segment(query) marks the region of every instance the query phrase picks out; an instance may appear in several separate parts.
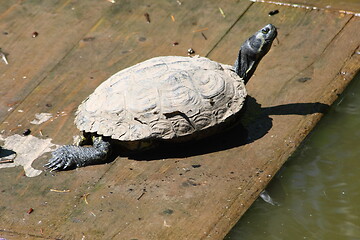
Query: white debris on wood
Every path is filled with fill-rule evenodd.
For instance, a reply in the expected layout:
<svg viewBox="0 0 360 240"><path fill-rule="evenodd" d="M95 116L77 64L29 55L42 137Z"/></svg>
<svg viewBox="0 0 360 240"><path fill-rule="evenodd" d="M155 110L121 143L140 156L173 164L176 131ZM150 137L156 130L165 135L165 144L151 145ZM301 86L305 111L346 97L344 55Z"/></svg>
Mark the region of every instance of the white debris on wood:
<svg viewBox="0 0 360 240"><path fill-rule="evenodd" d="M2 52L0 48L0 56L2 60L3 60L6 65L8 65L9 64L5 53Z"/></svg>
<svg viewBox="0 0 360 240"><path fill-rule="evenodd" d="M35 124L38 125L47 121L50 119L51 119L52 115L51 113L36 113L35 115L35 119L30 122L31 124Z"/></svg>
<svg viewBox="0 0 360 240"><path fill-rule="evenodd" d="M35 137L31 135L23 136L16 134L5 138L0 134L0 140L4 141L4 145L2 146L2 150L0 150L0 161L1 159L1 151L7 150L11 150L15 152L15 157L13 163L4 163L0 164L0 169L5 168L9 168L19 166L23 166L25 173L27 177L33 177L37 176L41 174L42 170L36 170L31 166L34 161L46 152L50 152L60 146L52 143L51 142L52 139L40 139ZM7 160L13 156L6 156Z"/></svg>

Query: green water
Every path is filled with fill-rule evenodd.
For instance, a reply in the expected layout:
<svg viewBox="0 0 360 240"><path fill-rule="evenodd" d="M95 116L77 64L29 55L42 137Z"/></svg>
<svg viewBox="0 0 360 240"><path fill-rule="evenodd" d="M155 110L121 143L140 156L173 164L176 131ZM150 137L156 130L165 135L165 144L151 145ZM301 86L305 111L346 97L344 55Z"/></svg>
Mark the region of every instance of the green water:
<svg viewBox="0 0 360 240"><path fill-rule="evenodd" d="M330 110L294 154L284 165L268 186L268 190L273 199L278 202L281 206L273 206L258 199L237 224L225 239L242 240L265 239L269 240L282 239L315 239L338 240L347 239L351 240L360 239L360 97L360 74L358 74L345 91L333 105Z"/></svg>

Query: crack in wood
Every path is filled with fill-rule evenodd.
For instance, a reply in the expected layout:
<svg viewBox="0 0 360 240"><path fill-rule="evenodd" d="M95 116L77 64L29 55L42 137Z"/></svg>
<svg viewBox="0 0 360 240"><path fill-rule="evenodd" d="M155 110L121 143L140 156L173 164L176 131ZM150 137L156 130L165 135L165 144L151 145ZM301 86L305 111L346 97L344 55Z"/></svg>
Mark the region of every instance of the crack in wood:
<svg viewBox="0 0 360 240"><path fill-rule="evenodd" d="M42 239L46 239L61 240L61 238L57 238L42 236L34 234L24 233L20 233L20 232L4 230L0 229L0 233L2 233L11 235L15 234L22 237L29 237ZM6 237L8 236L3 236Z"/></svg>
<svg viewBox="0 0 360 240"><path fill-rule="evenodd" d="M252 2L240 15L234 22L221 37L208 52L209 53L205 54L205 57L209 57L209 56L211 53L220 43L226 36L234 27L240 20L250 8L253 4Z"/></svg>
<svg viewBox="0 0 360 240"><path fill-rule="evenodd" d="M287 89L288 84L290 84L292 83L294 79L298 78L299 75L307 70L312 66L318 61L323 58L323 54L327 51L330 46L334 41L343 31L348 24L353 18L355 16L351 16L339 30L331 39L325 46L323 49L317 56L314 60L301 70L296 73L293 77L289 78L289 80L279 89L278 93L282 92L286 87Z"/></svg>

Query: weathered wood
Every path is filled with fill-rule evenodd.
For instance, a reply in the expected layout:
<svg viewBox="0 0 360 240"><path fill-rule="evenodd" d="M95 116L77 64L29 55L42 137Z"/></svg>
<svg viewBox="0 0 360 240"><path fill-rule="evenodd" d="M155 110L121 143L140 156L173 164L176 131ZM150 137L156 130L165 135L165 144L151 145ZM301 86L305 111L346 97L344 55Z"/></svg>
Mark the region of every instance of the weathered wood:
<svg viewBox="0 0 360 240"><path fill-rule="evenodd" d="M0 59L0 67L1 76L0 89L0 121L2 121L46 78L53 69L73 48L97 21L102 15L103 10L112 6L104 1L95 1L95 0L84 2L63 0L61 1L46 1L46 3L40 3L36 1L20 1L9 6L11 1L9 1L0 8L0 28L2 32L0 34L0 39L2 51L6 53L9 64L7 65ZM38 33L37 37L33 37L34 32Z"/></svg>
<svg viewBox="0 0 360 240"><path fill-rule="evenodd" d="M131 2L122 2L110 9L92 28L83 38L88 41L79 40L78 46L73 49L46 77L43 81L33 92L17 109L24 111L20 113L15 112L5 120L7 125L1 127L5 129L15 129L14 133L21 133L21 129L17 127L20 123L23 128L27 128L35 113L44 112L49 112L56 116L58 112L63 112L68 115L58 119L61 123L41 126L43 133L48 136L52 131L56 141L60 143L71 143L72 135L65 131L64 127L74 133L77 131L73 124L73 114L79 103L105 79L119 70L149 58L161 55L187 55L187 49L191 47L195 50L197 54L204 55L215 45L251 3L246 2L242 4L235 10L224 8L227 13L227 18L223 18L217 7L214 3L188 3L180 6L175 2L169 3L163 2L145 3L129 1ZM193 32L205 28L211 28L204 32L209 40L205 40L199 32ZM148 11L152 23L147 24L144 15ZM174 23L171 19L172 12L177 12ZM32 126L35 132L40 131L36 126ZM173 42L179 42L178 46L173 46ZM46 103L51 104L52 108L46 107ZM236 47L240 46L240 41ZM211 13L214 17L210 18Z"/></svg>
<svg viewBox="0 0 360 240"><path fill-rule="evenodd" d="M99 83L118 70L148 58L159 55L186 55L188 47L193 47L197 53L204 55L214 46L251 3L245 2L235 10L225 6L223 8L227 15L227 19L223 17L214 3L190 3L180 6L175 2L171 3L162 2L146 3L130 1L121 3L110 8L91 28L87 33L78 38L75 47L54 67L47 73L41 69L39 73L47 75L23 102L11 113L1 125L6 134L22 133L23 129L30 128L33 135L41 137L41 133L52 138L59 143L71 143L73 135L77 134L77 130L73 124L74 112L77 106ZM41 228L44 228L44 234L56 233L63 234L55 229L66 222L69 216L73 216L73 206L83 202L82 195L88 192L87 188L96 183L111 165L105 165L98 168L75 175L66 173L59 178L48 175L37 179L17 178L18 173L10 169L2 169L4 179L16 179L16 184L21 192L20 196L11 186L15 183L10 181L3 185L5 199L12 199L12 204L3 210L2 224L15 231L38 235ZM28 123L34 119L35 113L48 112L53 114L53 119L38 126ZM35 211L23 223L12 214L21 215L29 209L29 201ZM71 192L62 194L49 192L50 188L61 189L71 189ZM210 28L205 32L207 40L196 30ZM148 11L152 23L147 24L144 15ZM37 169L43 164L48 155L39 162L34 164ZM73 234L80 237L82 233L75 228ZM48 197L39 201L39 193ZM38 221L42 221L39 227L33 228ZM179 42L179 46L172 46L175 41ZM175 23L171 19L172 13L175 17ZM74 217L69 221L77 221ZM51 205L51 210L45 207ZM23 184L28 187L22 189Z"/></svg>
<svg viewBox="0 0 360 240"><path fill-rule="evenodd" d="M179 6L177 2L159 1L148 2L122 1L113 5L105 0L106 7L93 10L99 17L77 32L75 36L64 36L65 46L55 47L57 53L66 49L65 54L44 53L43 67L33 71L39 76L27 93L18 91L21 100L10 113L5 112L6 119L0 126L6 135L20 133L26 128L31 128L34 135L40 137L40 131L58 144L70 143L77 131L72 122L77 105L101 82L116 71L143 60L160 55L186 55L190 46L198 53L224 63L232 64L241 43L255 31L270 21L279 28L279 40L261 63L247 87L250 95L246 115L242 121L246 129L237 126L231 131L196 143L180 145L175 149L161 149L148 155L130 158L120 157L110 164L86 167L81 169L53 174L47 173L35 178L24 177L21 169L1 169L1 198L7 201L0 203L0 226L7 231L4 236L20 234L19 239L30 233L34 236L67 239L80 239L84 236L91 239L222 239L252 203L283 163L317 122L329 104L333 102L359 68L360 56L357 52L360 44L360 18L330 12L280 7L280 14L270 17L266 14L274 7L269 4L251 3L246 1L218 3L214 1L185 1ZM29 124L40 111L53 113L53 119L40 125ZM48 154L34 163L34 167L39 169L49 156ZM94 6L83 3L82 13ZM63 193L51 192L50 189L71 190ZM196 30L208 28L204 33L207 40ZM144 12L150 15L150 24L146 23ZM27 214L28 208L34 208L34 213ZM219 11L219 6L224 11L225 19ZM29 68L34 64L29 61L25 64ZM3 101L12 99L8 94ZM45 65L47 61L52 62L52 66ZM173 42L179 42L178 46L172 46ZM8 80L1 78L1 83Z"/></svg>
<svg viewBox="0 0 360 240"><path fill-rule="evenodd" d="M360 28L360 18L332 12L315 11L286 8L282 8L277 18L272 18L275 25L279 27L279 44L275 45L267 57L260 63L259 70L249 83L247 87L250 96L256 99L247 107L258 119L250 118L255 122L250 123L248 128L257 139L255 131L265 131L265 135L251 144L247 144L237 156L243 159L253 159L251 169L260 169L264 171L259 178L253 174L255 170L251 171L253 179L244 189L248 189L251 193L256 192L261 184L255 180L264 181L265 176L273 176L290 155L314 126L321 116L320 112L325 112L327 107L323 104L330 105L342 91L359 69L360 63L360 56L358 50L360 42L360 33L354 29ZM243 214L246 209L234 204L227 214L230 219ZM221 229L234 223L224 218L219 221L213 232L219 238L224 235L216 232L216 228ZM257 13L265 13L270 10L268 5L257 4ZM209 57L221 61L222 51L214 51ZM244 206L250 206L255 197L249 202L240 196L247 193L239 192L240 203L245 200ZM236 32L227 35L223 42L225 44L236 36ZM252 17L246 14L240 21L249 21ZM217 50L223 49L221 44ZM261 110L254 110L260 106ZM326 26L323 30L320 26ZM247 16L251 17L246 20Z"/></svg>

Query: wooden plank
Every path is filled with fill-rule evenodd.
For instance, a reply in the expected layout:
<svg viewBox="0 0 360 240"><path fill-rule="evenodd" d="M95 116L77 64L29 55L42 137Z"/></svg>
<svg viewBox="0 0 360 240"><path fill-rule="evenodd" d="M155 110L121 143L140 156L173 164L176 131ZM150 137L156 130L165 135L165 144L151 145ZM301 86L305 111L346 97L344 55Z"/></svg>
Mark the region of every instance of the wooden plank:
<svg viewBox="0 0 360 240"><path fill-rule="evenodd" d="M250 135L250 139L257 141L237 149L231 149L232 153L219 153L216 155L208 155L200 160L200 157L186 159L184 164L172 162L165 167L163 162L157 172L163 172L162 168L166 169L166 174L163 179L167 180L166 175L171 180L166 182L171 185L167 189L160 181L161 177L153 178L149 181L154 184L158 184L161 188L165 188L164 193L172 192L159 199L160 203L167 203L167 207L174 210L179 215L169 217L161 215L163 204L159 206L155 204L151 204L159 193L159 190L153 190L157 193L153 193L148 196L148 203L144 198L143 209L147 205L151 205L152 217L146 222L138 223L151 228L151 222L157 221L158 227L161 226L162 220L166 220L166 224L171 226L171 230L163 230L162 235L158 234L155 238L166 238L171 239L176 238L197 239L202 237L194 234L195 228L199 228L206 231L208 224L212 227L210 231L211 237L215 239L221 239L223 233L222 230L225 226L229 227L234 216L244 211L249 203L248 195L254 194L252 198L256 197L256 193L260 188L261 184L267 182L266 176L273 174L275 170L274 165L281 165L288 155L298 143L299 139L303 137L303 131L299 134L295 132L301 129L308 124L313 125L318 116L315 115L311 116L271 116L273 125L270 132L261 138L256 140L257 136ZM255 103L249 104L250 109L258 108L265 106L263 112L257 113L258 117L264 116L260 118L253 124L249 126L249 129L261 131L268 130L267 124L270 120L267 114L273 115L279 115L296 114L303 115L323 110L316 107L323 105L312 104L314 99L308 98L309 102L303 102L306 98L292 100L290 96L285 95L287 99L280 98L279 106L274 107L266 102L272 95L273 91L268 90L270 80L276 82L277 78L281 80L282 74L278 78L277 72L269 75L270 68L273 73L275 63L273 61L276 59L283 59L285 63L289 63L288 59L283 58L269 57L261 66L265 67L268 66L268 71L261 71L257 74L257 78L259 78L260 73L264 73L261 79L265 80L254 87L249 86L250 90L258 90L260 100L264 95L265 103L261 102L261 106ZM329 32L328 38L324 37L318 49L312 49L316 51L313 56L314 65L324 64L323 60L317 59L320 56L326 59L327 63L335 62L339 64L336 57L329 57L337 44L348 44L344 39L351 38L351 32L357 27L353 25L349 27L346 32L340 31L349 19L345 19L344 22L337 24L337 31ZM194 160L194 158L201 161L207 169L200 172L207 175L203 178L195 173L189 175L198 183L204 187L194 186L193 191L189 192L181 188L183 182L187 179L176 176L175 165L177 169L182 169L182 167L190 167L185 162ZM151 237L151 235L143 235L135 232L136 227L140 227L134 220L130 225L135 227L129 229L130 227L123 231L119 231L119 236L131 236L129 232L136 237ZM293 53L301 59L303 52L293 47L296 42L290 42L289 48L285 48L285 53L289 56ZM301 22L312 22L318 16L303 13ZM224 57L230 56L224 52L225 47L218 46L218 52L221 60L225 62ZM109 174L103 181L116 183L115 174ZM332 41L334 35L336 35L339 30L341 38L334 41L334 46L326 48ZM305 36L309 36L309 32L301 32L301 28L299 34L295 29L296 37L301 39ZM354 47L358 46L358 40L346 51L347 57L354 51ZM241 176L237 180L230 181L231 171L236 169L236 177ZM186 205L186 194L194 199L190 202L196 206ZM330 74L334 77L341 67L342 61ZM250 9L258 14L268 9L260 8ZM213 222L209 222L212 216L221 216L225 211L225 216L220 217ZM244 22L249 23L252 16L250 15L244 15ZM172 179L181 186L176 188L170 183ZM233 39L233 36L238 36L238 32L230 33L228 39ZM286 33L285 23L281 24L275 22ZM317 88L327 86L325 83L320 84L316 82ZM290 11L289 16L297 17L295 12ZM329 81L333 78L322 78L321 81ZM294 91L299 91L298 86L290 88ZM331 91L326 93L334 97L335 93ZM121 182L115 186L126 184L119 179L116 179ZM118 172L122 166L126 163L119 163ZM343 85L343 80L337 79L339 84ZM223 45L230 46L234 46L233 42ZM262 86L267 86L265 95ZM315 79L319 78L318 74L315 76L309 75ZM319 42L318 34L313 37ZM272 52L274 54L279 52L274 48ZM301 103L299 104L287 105L285 103ZM294 25L289 25L287 29L292 29ZM203 196L213 196L209 200ZM244 24L240 24L242 18L237 26L244 26ZM344 51L344 46L340 46L341 51ZM253 80L252 83L255 84L259 81ZM326 18L321 21L327 21L330 19ZM315 32L315 25L311 32ZM314 45L309 41L307 45ZM221 176L220 180L214 176ZM230 196L230 192L237 196ZM303 91L302 96L308 92ZM291 79L285 78L290 83ZM224 161L226 161L227 166L224 166ZM148 233L153 231L143 230ZM297 122L305 118L303 122ZM146 182L150 186L148 178ZM234 202L232 197L238 200ZM186 206L183 209L181 203ZM282 52L284 47L280 46ZM244 170L238 168L243 166ZM196 227L193 226L196 220ZM281 44L283 42L279 36ZM216 58L215 51L213 57ZM240 206L242 202L245 206ZM122 197L123 200L128 197ZM245 17L249 16L249 20ZM289 120L290 124L286 124ZM154 166L152 162L150 166ZM186 233L182 232L186 229ZM305 129L306 133L309 130ZM283 150L286 146L286 151ZM333 65L328 67L335 67ZM249 191L247 195L246 190ZM223 210L227 208L230 210ZM293 76L294 74L287 75ZM212 175L209 174L209 170ZM133 233L131 229L134 229ZM237 202L234 204L230 203Z"/></svg>
<svg viewBox="0 0 360 240"><path fill-rule="evenodd" d="M101 16L103 10L110 7L112 4L105 1L76 1L62 0L60 1L48 1L40 4L36 1L9 1L0 7L0 31L1 29L0 39L2 51L6 53L9 64L7 66L1 59L0 66L0 121L2 121L34 90L49 73L56 66L89 30ZM33 38L34 31L38 33L37 37Z"/></svg>
<svg viewBox="0 0 360 240"><path fill-rule="evenodd" d="M360 19L353 16L347 16L343 14L286 8L280 8L280 14L270 20L279 28L279 43L275 45L268 55L260 64L259 69L247 85L248 92L253 99L249 102L247 107L250 118L244 120L250 134L250 139L255 141L243 147L236 155L241 159L253 159L251 166L247 166L253 176L247 185L240 187L247 190L252 194L262 189L260 181L267 183L267 175L271 178L310 131L323 114L317 113L326 111L326 105L330 105L344 89L355 74L359 71L360 61L359 49L360 41L360 33L354 29L360 28ZM226 214L217 224L212 231L214 239L220 239L224 236L221 230L225 228L229 229L233 223L232 219L242 215L255 198L256 194L249 198L243 197L247 194L239 190L237 202L243 203L245 207L233 204ZM230 32L223 41L223 45L232 45L234 42L233 37L245 30L239 27L239 31ZM217 49L211 53L209 57L223 62L224 54L222 44ZM272 6L261 4L255 4L257 14L269 12ZM248 22L258 14L252 16L247 14L240 21ZM263 171L259 176L255 174L257 168ZM259 130L266 135L258 134ZM232 54L228 52L226 56Z"/></svg>
<svg viewBox="0 0 360 240"><path fill-rule="evenodd" d="M108 76L120 69L150 57L160 55L184 55L189 45L202 55L209 55L212 59L231 64L242 41L260 27L271 21L279 28L279 42L264 59L248 86L250 96L247 107L248 112L243 121L247 131L239 127L230 132L190 145L181 145L176 151L156 152L143 158L150 161L140 161L121 157L110 165L92 166L73 171L42 175L31 179L24 177L20 169L1 169L1 194L8 202L0 207L0 225L7 230L56 238L77 239L83 237L105 239L221 239L250 205L278 169L318 120L327 104L331 103L351 79L359 66L359 55L353 54L359 46L359 18L282 7L279 15L271 18L266 15L272 7L266 4L253 4L243 17L241 12L247 9L246 1L237 3L229 2L221 7L226 15L225 20L220 13L216 2L196 3L185 2L179 7L176 3L160 2L149 3L130 2L116 5L97 22L86 36L90 41L81 41L46 77L18 107L23 113L14 111L1 126L6 134L21 133L21 129L11 130L21 123L23 128L30 127L35 135L39 136L39 129L59 143L70 143L77 131L72 123L74 110L80 101ZM36 112L51 112L55 117L57 111L68 114L38 126L29 125ZM206 32L207 40L192 30L213 26ZM35 162L34 167L39 168L49 156L45 156ZM72 190L67 193L49 192L50 188ZM152 20L147 25L143 13L148 12ZM174 37L180 44L175 47L170 46ZM32 214L25 213L31 207L35 210ZM175 23L171 21L170 15L175 15ZM51 103L52 107L45 107L44 103ZM249 137L244 140L245 132ZM320 26L327 26L322 31Z"/></svg>
<svg viewBox="0 0 360 240"><path fill-rule="evenodd" d="M51 134L56 142L69 144L72 140L72 136L68 131L73 133L77 132L73 124L73 113L81 101L109 76L121 69L155 56L164 55L187 55L187 49L193 47L198 54L205 55L226 32L241 14L251 3L240 4L236 10L231 11L230 7L224 9L227 13L227 17L223 18L218 9L218 5L213 2L201 3L188 3L180 6L176 3L170 3L153 1L153 3L134 2L120 3L116 5L100 19L84 37L87 41L79 41L77 46L65 57L59 65L48 73L44 82L36 88L29 98L16 109L22 112L15 112L7 118L2 128L10 130L14 133L21 133L24 128L31 127L39 137L40 126L33 126L29 124L35 113L48 112L54 116L62 112L67 115L62 118L62 122L49 125L43 124L40 129L46 135ZM204 32L209 40L205 40L197 30L211 28ZM147 24L144 15L147 11L150 15L151 23ZM171 17L174 13L176 21L172 22ZM179 42L178 46L173 47L173 42ZM51 108L44 106L50 104ZM19 124L23 128L17 128ZM208 17L212 14L212 18ZM216 21L216 25L212 24Z"/></svg>
<svg viewBox="0 0 360 240"><path fill-rule="evenodd" d="M77 39L78 43L60 62L48 72L40 71L45 77L26 99L20 103L1 125L4 135L21 134L24 129L28 128L32 129L32 134L38 137L52 137L56 143L71 143L73 135L77 134L78 130L73 126L74 112L78 104L105 79L118 70L148 58L159 55L186 55L188 47L193 47L197 53L204 55L216 44L251 3L245 1L234 10L227 4L221 7L226 14L226 19L222 16L215 1L202 3L190 2L180 6L175 2L170 3L166 1L140 2L130 1L116 3L98 20L81 40ZM65 172L60 175L45 174L32 180L24 177L20 167L15 171L11 169L2 169L1 179L13 179L2 186L4 198L9 199L9 204L0 209L2 214L1 225L12 231L37 235L42 231L45 236L64 236L82 237L81 229L85 226L77 216L77 208L84 204L84 194L88 193L92 187L109 169L111 165L104 165L95 167L84 168L85 171ZM40 125L33 125L29 122L34 119L34 114L43 112L52 113L53 119ZM32 165L39 170L50 155L46 155ZM104 235L103 231L96 229L92 232L88 229L88 236L98 237ZM61 225L72 223L80 226L70 230L62 231ZM50 188L59 189L68 189L72 191L65 193L59 193L49 192ZM196 30L209 28L205 33L207 40ZM148 11L152 23L147 24L144 15ZM26 216L26 212L30 207L34 209L34 213ZM172 47L174 41L180 42L178 46ZM24 216L24 222L16 216ZM176 18L174 23L171 18L172 14Z"/></svg>
<svg viewBox="0 0 360 240"><path fill-rule="evenodd" d="M13 1L7 1L3 3L0 6L0 19L5 13L6 15L8 11L11 11L11 7L12 8L16 6ZM0 29L3 31L0 33L6 35L7 33L7 32L3 30L5 29Z"/></svg>
<svg viewBox="0 0 360 240"><path fill-rule="evenodd" d="M164 160L145 162L130 161L122 158L117 161L98 184L99 188L91 193L92 204L83 209L97 213L101 222L110 218L114 224L103 232L107 238L168 239L222 239L226 233L246 210L287 158L315 124L331 102L356 72L358 65L354 64L347 72L345 80L338 75L345 61L351 57L359 45L359 35L353 31L360 25L359 19L344 16L287 8L281 8L283 14L271 21L280 28L279 42L261 64L257 73L248 86L251 98L248 104L248 115L244 122L248 131L248 142L245 146L241 141L242 129L236 129L232 132L193 146L187 146L178 150L190 153L184 158L179 159L171 157ZM233 46L236 46L240 35L245 39L252 28L256 29L270 20L266 13L271 9L269 5L256 5L252 6L209 56L214 59L231 64L237 53ZM106 206L110 206L119 211L118 216L125 222L115 222L115 214L99 212ZM144 188L147 192L139 201L135 201L142 194ZM192 168L193 164L200 164L201 168ZM78 214L85 221L90 221L85 216ZM95 201L102 196L107 196L100 201ZM328 26L322 31L319 26ZM118 200L114 205L113 198ZM91 229L96 227L94 222Z"/></svg>

